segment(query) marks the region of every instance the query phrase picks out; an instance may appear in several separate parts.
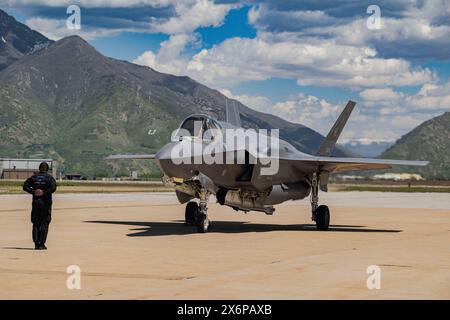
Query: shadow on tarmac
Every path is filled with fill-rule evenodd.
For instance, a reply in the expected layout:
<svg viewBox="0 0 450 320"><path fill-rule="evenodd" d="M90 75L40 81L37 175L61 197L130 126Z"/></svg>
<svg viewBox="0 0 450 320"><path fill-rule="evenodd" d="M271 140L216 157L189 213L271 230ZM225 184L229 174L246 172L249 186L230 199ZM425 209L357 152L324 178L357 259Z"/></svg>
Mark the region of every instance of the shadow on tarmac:
<svg viewBox="0 0 450 320"><path fill-rule="evenodd" d="M129 221L84 221L90 223L122 225L134 226L143 228L139 228L129 229L134 233L126 234L130 237L153 236L180 235L187 235L196 233L196 226L185 226L183 221L178 220L170 222L151 222ZM245 222L225 221L212 221L208 233L241 233L260 232L283 231L313 231L317 232L315 224L292 224L288 225L268 224L258 224ZM395 233L402 232L402 230L368 229L364 226L336 225L330 225L329 230L324 232L350 232L373 233Z"/></svg>

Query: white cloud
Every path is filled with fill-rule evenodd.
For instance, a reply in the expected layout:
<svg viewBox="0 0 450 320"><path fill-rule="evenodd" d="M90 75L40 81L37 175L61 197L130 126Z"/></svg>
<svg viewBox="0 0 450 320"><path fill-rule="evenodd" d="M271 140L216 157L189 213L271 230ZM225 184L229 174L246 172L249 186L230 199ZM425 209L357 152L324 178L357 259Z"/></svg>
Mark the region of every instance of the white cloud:
<svg viewBox="0 0 450 320"><path fill-rule="evenodd" d="M369 47L359 47L339 44L331 40L310 40L298 41L275 39L267 35L261 35L254 39L242 38L231 38L210 49L204 49L192 57L171 56L171 60L163 58L165 54L162 50L157 54L159 58L155 67L161 70L174 70L173 64L179 67L175 73L190 76L199 81L211 86L218 88L251 80L264 80L272 77L289 78L297 78L299 85L309 85L355 87L375 87L419 85L431 82L435 77L431 70L420 68L412 68L409 62L401 59L387 59L377 58L377 52ZM137 59L142 64L147 64L141 59ZM162 61L167 61L168 65Z"/></svg>
<svg viewBox="0 0 450 320"><path fill-rule="evenodd" d="M220 92L229 98L237 100L243 104L258 111L264 112L268 112L268 111L272 106L273 105L269 98L263 96L241 95L233 95L230 90L226 89L224 89L220 90Z"/></svg>
<svg viewBox="0 0 450 320"><path fill-rule="evenodd" d="M137 64L151 67L159 71L176 75L185 75L188 61L181 56L181 54L185 47L190 42L195 41L196 37L194 35L184 34L178 34L174 35L171 35L168 40L162 42L160 49L156 54L151 51L145 52L132 62Z"/></svg>
<svg viewBox="0 0 450 320"><path fill-rule="evenodd" d="M217 5L208 0L196 0L194 1L181 1L175 3L176 16L172 17L167 21L155 21L152 25L154 31L168 34L191 33L200 27L206 27L211 26L216 27L220 25L227 14L234 6L221 4Z"/></svg>
<svg viewBox="0 0 450 320"><path fill-rule="evenodd" d="M449 58L447 53L450 49L450 44L448 40L450 33L450 2L443 0L425 0L421 1L406 1L402 3L378 3L381 9L381 30L369 30L366 25L368 16L363 8L368 6L361 2L345 3L334 9L332 4L322 6L323 11L317 9L313 11L307 9L303 3L292 4L290 10L277 9L277 5L261 5L251 10L249 14L249 21L260 31L279 34L285 33L300 41L306 38L313 38L332 39L341 44L360 46L370 46L382 53L384 57L422 58L427 57L442 59Z"/></svg>
<svg viewBox="0 0 450 320"><path fill-rule="evenodd" d="M132 62L139 65L148 66L152 68L156 68L156 55L151 51L146 51L136 59Z"/></svg>
<svg viewBox="0 0 450 320"><path fill-rule="evenodd" d="M395 101L401 98L402 98L402 94L399 93L394 91L390 88L382 88L378 89L366 89L361 92L360 91L360 95L364 100L369 101Z"/></svg>
<svg viewBox="0 0 450 320"><path fill-rule="evenodd" d="M450 110L450 82L442 84L424 84L416 94L409 95L395 91L390 88L376 89L367 89L359 93L362 98L363 98L365 106L380 107L380 112L387 114L391 114L398 111L411 112L421 111L422 112L430 112L430 110L446 111ZM389 105L391 105L390 111L383 109L383 108Z"/></svg>
<svg viewBox="0 0 450 320"><path fill-rule="evenodd" d="M26 25L32 29L38 31L48 38L54 40L58 40L65 37L73 35L78 35L86 40L90 40L103 37L108 37L116 35L126 31L131 31L133 30L121 29L93 28L83 27L79 30L71 30L67 28L66 24L66 20L61 20L41 18L32 18L26 21Z"/></svg>
<svg viewBox="0 0 450 320"><path fill-rule="evenodd" d="M289 120L293 122L300 123L313 129L325 135L331 127L336 116L341 108L344 107L337 104L332 104L324 99L309 95L299 94L296 98L285 101L276 103L272 108L271 113Z"/></svg>
<svg viewBox="0 0 450 320"><path fill-rule="evenodd" d="M411 107L417 109L426 110L429 112L436 110L443 110L450 111L450 81L442 85L424 85L419 92L415 95L407 98L406 103Z"/></svg>

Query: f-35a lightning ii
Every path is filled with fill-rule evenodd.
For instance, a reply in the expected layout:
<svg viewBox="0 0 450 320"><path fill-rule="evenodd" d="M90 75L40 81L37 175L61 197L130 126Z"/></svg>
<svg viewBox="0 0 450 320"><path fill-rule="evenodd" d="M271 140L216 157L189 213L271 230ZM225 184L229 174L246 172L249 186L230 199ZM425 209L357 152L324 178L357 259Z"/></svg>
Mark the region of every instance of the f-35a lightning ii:
<svg viewBox="0 0 450 320"><path fill-rule="evenodd" d="M199 233L205 233L210 225L207 206L210 195L215 195L218 203L243 211L259 211L269 215L273 214L275 205L286 201L303 199L309 196L312 210L312 219L316 224L318 230L327 230L330 223L330 209L325 205L319 205L319 190L326 192L330 173L382 169L387 169L394 165L425 166L429 162L359 158L351 158L331 157L332 151L356 103L350 100L314 156L301 152L289 143L273 135L263 134L249 134L241 126L240 115L236 105L227 106L227 121L219 121L207 115L193 115L184 120L178 130L172 135L172 141L161 148L156 155L116 155L106 158L107 160L124 159L155 159L168 180L175 185L177 198L181 204L187 203L185 211L185 221L187 225L195 225ZM236 143L236 140L245 140L245 143ZM235 135L228 135L231 131Z"/></svg>

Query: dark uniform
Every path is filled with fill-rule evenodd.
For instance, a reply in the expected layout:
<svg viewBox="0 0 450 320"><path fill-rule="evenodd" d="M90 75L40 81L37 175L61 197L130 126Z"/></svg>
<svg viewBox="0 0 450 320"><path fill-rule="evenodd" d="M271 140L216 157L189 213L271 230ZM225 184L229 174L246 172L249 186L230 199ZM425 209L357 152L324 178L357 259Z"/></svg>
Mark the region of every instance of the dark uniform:
<svg viewBox="0 0 450 320"><path fill-rule="evenodd" d="M50 221L51 223L52 195L56 190L57 187L55 179L47 173L48 169L47 165L47 171L42 171L42 170L26 180L23 186L23 190L33 195L31 218L31 221L33 225L32 237L35 244L35 249L46 249L45 244L47 237ZM35 192L39 189L43 191L43 196L36 196Z"/></svg>

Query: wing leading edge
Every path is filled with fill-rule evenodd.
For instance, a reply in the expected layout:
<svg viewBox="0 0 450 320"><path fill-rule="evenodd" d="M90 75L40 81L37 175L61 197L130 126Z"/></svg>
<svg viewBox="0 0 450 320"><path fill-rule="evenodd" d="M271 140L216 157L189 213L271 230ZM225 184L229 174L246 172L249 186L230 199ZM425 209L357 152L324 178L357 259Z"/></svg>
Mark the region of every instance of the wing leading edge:
<svg viewBox="0 0 450 320"><path fill-rule="evenodd" d="M303 162L307 163L316 162L319 167L323 170L330 172L362 171L367 170L388 169L395 165L408 166L425 166L430 162L426 161L414 161L402 160L384 159L362 158L349 158L327 157L321 157L316 156L316 157L305 158L292 161L299 162Z"/></svg>

